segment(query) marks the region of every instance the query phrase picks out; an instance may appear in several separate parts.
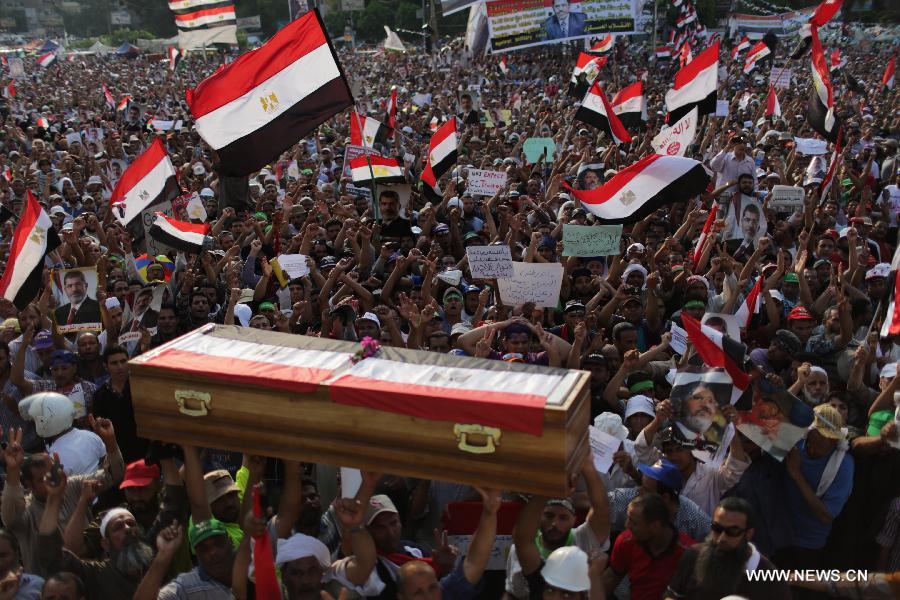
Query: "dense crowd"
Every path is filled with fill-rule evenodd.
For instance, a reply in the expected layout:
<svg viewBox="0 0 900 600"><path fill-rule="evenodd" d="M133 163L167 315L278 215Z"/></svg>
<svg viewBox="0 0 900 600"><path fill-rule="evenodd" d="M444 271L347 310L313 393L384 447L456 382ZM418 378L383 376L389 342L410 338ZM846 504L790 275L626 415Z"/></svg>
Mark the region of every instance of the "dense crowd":
<svg viewBox="0 0 900 600"><path fill-rule="evenodd" d="M42 289L24 309L0 299L0 369L4 475L0 515L0 599L261 598L259 538L267 533L284 598L713 598L900 597L900 449L895 413L900 344L881 335L898 236L900 100L878 83L892 49L878 43L843 44L838 35L824 38L847 62L832 78L845 133L836 176L826 198L819 194L830 154L805 155L797 148L816 136L805 119L811 81L806 59L790 62L785 51L747 76L723 44L718 97L729 104L728 117L704 116L687 156L704 162L714 179L705 193L659 209L624 229L618 254L595 257L568 257L562 242L563 226L599 223L565 188L594 189L646 154L664 123L663 101L678 61L650 61L647 47L620 37L599 77L609 93L642 79L648 118L631 143L618 145L572 118L576 100L565 93L577 51L565 44L512 53L504 74L496 57L470 55L457 41L434 55L339 52L360 112L382 121L392 86L399 92L394 137L375 148L402 161L412 191L354 186L342 167L351 129L349 110L330 120L245 182L218 176L216 158L193 128L183 93L214 71L223 57L189 54L173 72L160 58L83 56L43 69L32 63L0 107L0 203L12 213L0 232L4 262L29 189L48 213L63 244L48 256ZM304 464L207 448L177 447L137 436L127 360L210 322L351 341L370 337L390 346L589 371L592 424L621 442L609 472L598 472L589 457L573 476L569 497L544 498L441 481L439 463L432 481L365 472L355 498L341 498L336 465ZM806 434L780 457L738 430L741 405L704 405L700 385L691 393L700 408L681 419L671 395L675 367L702 366L695 352L672 347L681 315L730 314L741 308L757 280L763 280L761 309L736 336L746 345L754 415L787 396L789 423ZM188 193L199 194L214 243L199 255L155 251L140 219L123 228L108 205L121 174L156 137L164 142L186 194L172 204L175 218L188 222ZM467 246L509 245L514 261L563 263L564 275L557 308L503 303L496 281L475 279L468 270ZM428 202L418 183L434 126L456 117L460 134L458 165L441 183L441 202ZM746 573L772 569L868 569L867 582L759 582ZM479 502L464 554L448 541L441 518L449 504ZM467 192L468 169L504 170L508 183L491 198ZM309 274L281 283L271 262L279 254L306 255ZM783 115L764 118L770 71L791 71L791 85L777 90ZM802 206L784 211L768 206L775 184L804 188ZM711 452L684 424L717 421L722 434ZM556 152L529 163L522 148L531 137L553 138ZM96 283L69 273L53 292L51 268L95 267ZM100 83L131 102L121 111L105 100ZM100 329L63 334L58 326L96 322ZM712 233L696 246L713 205ZM262 517L251 509L263 483ZM507 549L498 569L493 548ZM762 210L741 209L752 197Z"/></svg>

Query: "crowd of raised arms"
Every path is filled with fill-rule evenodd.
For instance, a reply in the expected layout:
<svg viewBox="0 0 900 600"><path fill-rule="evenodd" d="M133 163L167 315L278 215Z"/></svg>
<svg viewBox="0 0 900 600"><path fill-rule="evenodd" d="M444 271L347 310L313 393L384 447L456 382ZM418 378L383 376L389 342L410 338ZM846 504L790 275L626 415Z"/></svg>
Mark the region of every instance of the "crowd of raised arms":
<svg viewBox="0 0 900 600"><path fill-rule="evenodd" d="M893 47L832 28L821 42L846 62L831 74L842 132L839 146L823 141L808 122L811 80L807 57L791 61L788 41L779 46L774 60L747 74L722 41L718 82L719 114L702 115L685 156L702 162L712 177L706 191L663 206L623 228L619 245L606 256L571 256L562 239L572 227L604 224L574 194L596 189L653 151L651 141L665 126L664 100L680 61L651 59L650 45L620 36L598 75L607 95L642 80L648 115L622 144L573 117L580 100L566 92L579 49L561 43L497 56L473 56L456 40L434 54L337 51L361 114L383 121L392 89L396 89L396 127L376 151L398 160L409 186L355 185L345 167L352 111L340 112L240 185L220 175L216 155L195 130L184 94L216 70L225 55L190 53L172 70L158 58L85 55L28 70L0 102L0 271L11 269L21 240L12 237L33 195L62 242L44 260L43 278L24 304L0 299L0 364L3 486L0 504L0 599L267 598L256 561L273 561L282 598L476 599L887 598L900 598L900 443L895 416L900 338L888 332L898 259L900 88L881 85ZM573 475L567 497L547 498L446 482L437 463L431 481L363 471L356 497L341 498L338 465L303 463L140 438L131 401L128 360L210 323L396 347L588 371L592 427L619 440L610 469L600 473L589 456ZM183 193L170 205L172 219L208 223L211 241L198 255L158 247L139 218L124 228L108 202L123 173L157 139L173 162ZM556 307L504 302L497 281L471 276L468 247L507 245L515 263L561 263L563 276ZM744 344L751 391L735 404L717 401L719 391L690 339L686 346L684 314ZM458 132L457 163L440 181L441 199L426 197L420 180L434 129L455 118ZM761 581L751 573L774 569L868 570L867 581ZM457 502L478 502L463 552L447 539L445 508ZM474 169L505 172L506 183L492 196L472 194L468 177ZM271 261L278 255L306 256L306 275L283 278ZM775 87L782 114L766 116L771 73L788 70L791 83ZM774 186L802 189L802 199L785 205ZM530 138L551 138L550 151L531 153ZM677 378L692 368L699 374L686 386ZM266 554L255 540L265 532L271 548ZM256 493L262 493L262 517L252 510Z"/></svg>

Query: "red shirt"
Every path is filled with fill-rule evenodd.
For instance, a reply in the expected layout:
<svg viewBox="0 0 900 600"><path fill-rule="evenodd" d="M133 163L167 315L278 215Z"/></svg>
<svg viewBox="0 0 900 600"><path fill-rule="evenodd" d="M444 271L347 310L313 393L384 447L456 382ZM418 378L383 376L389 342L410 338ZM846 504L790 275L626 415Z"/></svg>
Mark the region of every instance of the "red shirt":
<svg viewBox="0 0 900 600"><path fill-rule="evenodd" d="M672 543L658 556L652 557L647 547L635 540L630 530L626 530L616 539L610 560L610 566L617 575L629 577L632 600L660 600L670 580L676 571L680 559L685 550L696 543L691 537L679 531L672 539Z"/></svg>

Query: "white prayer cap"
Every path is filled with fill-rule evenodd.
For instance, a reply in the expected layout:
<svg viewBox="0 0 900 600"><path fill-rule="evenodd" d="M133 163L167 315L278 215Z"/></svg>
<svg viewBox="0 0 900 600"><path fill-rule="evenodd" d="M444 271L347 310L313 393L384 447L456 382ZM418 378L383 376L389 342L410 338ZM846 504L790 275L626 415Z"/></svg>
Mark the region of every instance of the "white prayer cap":
<svg viewBox="0 0 900 600"><path fill-rule="evenodd" d="M292 535L289 539L279 539L277 543L276 565L280 565L295 560L312 556L316 558L324 569L328 569L331 564L330 553L326 545L317 539L300 533Z"/></svg>
<svg viewBox="0 0 900 600"><path fill-rule="evenodd" d="M127 515L134 518L133 514L125 508L113 508L107 512L101 521L99 529L102 538L106 538L106 530L110 522L115 518L122 515Z"/></svg>
<svg viewBox="0 0 900 600"><path fill-rule="evenodd" d="M120 302L119 302L118 298L114 297L108 297L105 301L105 307L107 310L121 306Z"/></svg>

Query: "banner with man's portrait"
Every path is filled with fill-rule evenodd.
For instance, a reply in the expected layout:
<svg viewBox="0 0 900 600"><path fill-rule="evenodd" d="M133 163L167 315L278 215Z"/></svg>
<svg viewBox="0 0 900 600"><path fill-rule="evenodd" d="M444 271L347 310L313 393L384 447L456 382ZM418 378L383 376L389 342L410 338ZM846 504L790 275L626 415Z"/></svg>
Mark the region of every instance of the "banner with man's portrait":
<svg viewBox="0 0 900 600"><path fill-rule="evenodd" d="M767 233L767 222L762 204L755 198L741 194L739 207L737 202L733 200L728 205L728 213L726 219L725 240L737 240L754 244Z"/></svg>
<svg viewBox="0 0 900 600"><path fill-rule="evenodd" d="M52 292L56 300L57 306L54 313L58 331L64 334L86 331L101 331L101 314L99 302L96 300L98 280L96 266L66 269L53 270L52 275Z"/></svg>
<svg viewBox="0 0 900 600"><path fill-rule="evenodd" d="M707 460L715 455L723 439L728 423L721 409L731 404L733 384L731 377L723 369L711 369L692 367L683 367L674 376L670 398L673 406L676 435L684 441L693 443L696 454L705 455Z"/></svg>
<svg viewBox="0 0 900 600"><path fill-rule="evenodd" d="M635 22L639 9L637 0L490 0L486 4L491 51L495 53L604 35L609 32L626 34L635 32Z"/></svg>

